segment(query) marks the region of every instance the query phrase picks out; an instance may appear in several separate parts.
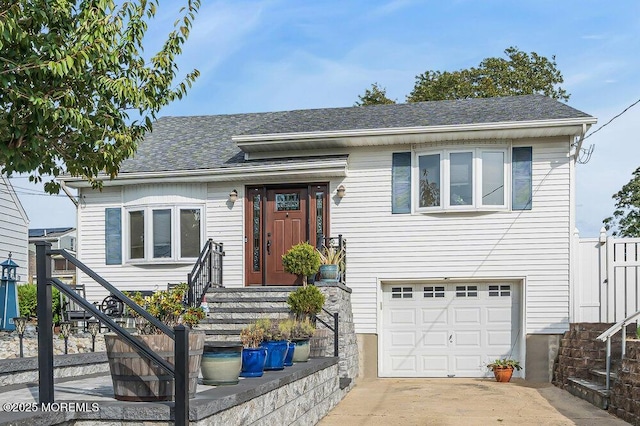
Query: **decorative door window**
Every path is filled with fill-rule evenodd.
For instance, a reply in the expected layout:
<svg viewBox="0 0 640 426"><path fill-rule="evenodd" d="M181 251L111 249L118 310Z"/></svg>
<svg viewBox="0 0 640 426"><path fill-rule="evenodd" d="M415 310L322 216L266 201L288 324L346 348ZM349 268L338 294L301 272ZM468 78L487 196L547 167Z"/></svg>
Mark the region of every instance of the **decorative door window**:
<svg viewBox="0 0 640 426"><path fill-rule="evenodd" d="M260 259L261 253L260 249L261 239L260 237L261 231L260 221L261 197L260 193L253 196L253 209L252 232L252 240L253 244L252 251L252 269L257 272L260 271Z"/></svg>
<svg viewBox="0 0 640 426"><path fill-rule="evenodd" d="M276 207L276 211L285 211L300 210L300 199L298 193L290 193L288 194L276 194L275 197Z"/></svg>

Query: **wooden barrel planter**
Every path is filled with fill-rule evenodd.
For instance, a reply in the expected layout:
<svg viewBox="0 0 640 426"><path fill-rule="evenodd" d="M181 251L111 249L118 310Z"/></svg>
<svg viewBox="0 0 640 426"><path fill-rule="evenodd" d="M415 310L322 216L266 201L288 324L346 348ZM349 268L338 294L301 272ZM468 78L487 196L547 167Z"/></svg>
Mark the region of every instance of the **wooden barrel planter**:
<svg viewBox="0 0 640 426"><path fill-rule="evenodd" d="M174 399L174 380L169 373L146 358L140 355L121 338L114 334L105 334L105 340L107 354L113 383L114 395L117 400L126 401L169 401ZM191 399L195 396L203 351L205 335L200 333L189 333L189 395ZM166 335L140 335L135 337L147 344L152 350L171 364L174 364L174 341Z"/></svg>

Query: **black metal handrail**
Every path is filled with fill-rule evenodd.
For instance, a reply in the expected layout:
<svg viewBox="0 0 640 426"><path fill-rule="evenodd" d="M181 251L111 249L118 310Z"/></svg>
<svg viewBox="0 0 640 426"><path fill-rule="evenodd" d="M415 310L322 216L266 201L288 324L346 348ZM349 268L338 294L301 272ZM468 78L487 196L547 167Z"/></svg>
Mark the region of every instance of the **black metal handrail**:
<svg viewBox="0 0 640 426"><path fill-rule="evenodd" d="M322 246L339 250L342 252L342 260L339 266L339 271L340 273L339 280L342 284L346 283L347 254L347 240L340 234L336 237L329 237L319 236L317 239L319 245L318 249L322 249Z"/></svg>
<svg viewBox="0 0 640 426"><path fill-rule="evenodd" d="M195 307L199 306L208 289L213 286L218 287L223 287L222 274L223 263L222 258L225 254L223 247L223 243L216 243L210 238L205 244L191 272L187 276L187 281L189 286L188 297L188 305Z"/></svg>
<svg viewBox="0 0 640 426"><path fill-rule="evenodd" d="M323 324L327 328L333 332L334 338L334 356L337 357L339 356L339 315L337 312L333 313L330 312L324 308L322 308L322 311L329 315L333 318L333 327L332 327L318 316L315 316L316 320Z"/></svg>
<svg viewBox="0 0 640 426"><path fill-rule="evenodd" d="M39 404L54 403L53 354L53 328L52 295L51 286L58 288L63 294L103 323L112 331L118 335L141 355L160 366L174 378L175 398L174 420L176 425L187 425L189 421L188 357L189 347L189 328L182 325L176 326L173 330L151 315L64 249L52 250L50 242L36 242L37 294L38 343ZM51 277L51 263L49 258L53 255L61 255L117 297L124 303L174 340L175 365L173 365L161 357L141 341L135 338L68 285L56 278Z"/></svg>

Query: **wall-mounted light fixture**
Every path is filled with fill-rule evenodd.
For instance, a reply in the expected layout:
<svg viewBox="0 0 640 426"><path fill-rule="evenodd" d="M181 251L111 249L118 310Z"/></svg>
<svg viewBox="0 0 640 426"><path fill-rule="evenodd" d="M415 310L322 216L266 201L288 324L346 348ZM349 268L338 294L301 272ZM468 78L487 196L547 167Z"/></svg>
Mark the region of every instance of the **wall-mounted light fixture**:
<svg viewBox="0 0 640 426"><path fill-rule="evenodd" d="M337 195L339 198L343 198L345 195L346 190L344 186L345 185L339 185L337 189Z"/></svg>
<svg viewBox="0 0 640 426"><path fill-rule="evenodd" d="M229 197L228 201L233 204L234 203L236 202L238 197L238 193L236 189L234 189L229 193Z"/></svg>

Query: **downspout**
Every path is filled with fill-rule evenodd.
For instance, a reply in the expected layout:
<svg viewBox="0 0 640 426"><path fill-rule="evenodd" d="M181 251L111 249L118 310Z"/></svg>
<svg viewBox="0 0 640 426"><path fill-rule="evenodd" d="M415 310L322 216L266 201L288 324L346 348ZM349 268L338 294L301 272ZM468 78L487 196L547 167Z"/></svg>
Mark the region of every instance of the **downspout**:
<svg viewBox="0 0 640 426"><path fill-rule="evenodd" d="M582 125L582 130L579 139L575 145L576 148L573 157L574 155L574 164L578 160L580 152L582 148L582 145L584 141L587 130L587 126L584 122Z"/></svg>
<svg viewBox="0 0 640 426"><path fill-rule="evenodd" d="M78 202L75 198L76 197L72 195L69 190L66 186L64 181L60 181L60 186L61 188L72 202L73 202L76 208L78 208L79 203Z"/></svg>

